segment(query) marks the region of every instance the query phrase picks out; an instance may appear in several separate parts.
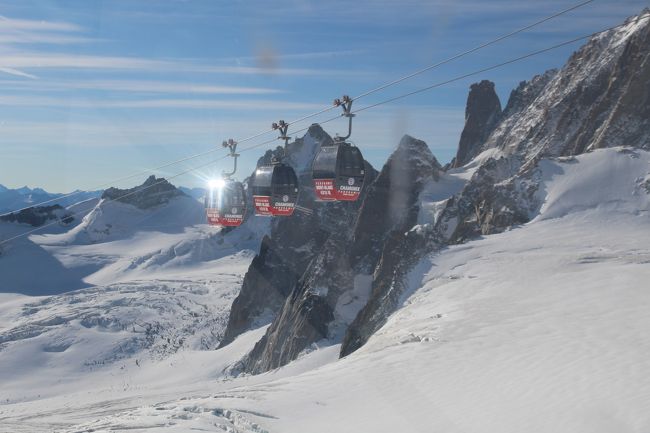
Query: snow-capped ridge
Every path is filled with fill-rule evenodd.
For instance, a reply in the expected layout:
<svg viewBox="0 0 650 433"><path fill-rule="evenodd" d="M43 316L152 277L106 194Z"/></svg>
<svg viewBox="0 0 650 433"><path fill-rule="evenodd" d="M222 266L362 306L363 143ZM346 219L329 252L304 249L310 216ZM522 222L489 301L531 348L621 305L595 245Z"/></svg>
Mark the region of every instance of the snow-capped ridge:
<svg viewBox="0 0 650 433"><path fill-rule="evenodd" d="M105 200L116 201L132 205L141 209L149 209L167 203L173 198L179 196L186 196L183 192L163 178L156 178L155 175L150 175L142 185L127 189L120 189L112 187L104 191L101 198Z"/></svg>

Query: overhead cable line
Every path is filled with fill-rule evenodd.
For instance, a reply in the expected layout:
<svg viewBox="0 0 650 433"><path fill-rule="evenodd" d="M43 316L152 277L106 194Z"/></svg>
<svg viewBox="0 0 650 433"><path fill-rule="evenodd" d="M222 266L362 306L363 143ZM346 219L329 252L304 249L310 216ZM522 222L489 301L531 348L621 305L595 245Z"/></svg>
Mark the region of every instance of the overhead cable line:
<svg viewBox="0 0 650 433"><path fill-rule="evenodd" d="M401 77L373 89L367 91L353 98L354 100L359 99L393 86L411 78L444 65L458 59L495 44L570 12L594 2L596 0L585 0L585 1L541 19L523 27L501 36L479 45L473 48ZM102 189L107 186L111 186L120 182L161 170L168 167L216 152L220 148L215 148L166 163L157 167L149 168L139 172L106 182L91 189L96 190ZM33 207L40 206L51 203L82 194L85 191L76 191L64 195L1 214L0 217L25 210ZM292 125L315 117L337 108L333 106L329 106L318 111L309 114L289 122L288 123ZM239 143L244 143L267 134L274 131L269 129L245 138L236 140ZM301 130L293 132L300 132Z"/></svg>
<svg viewBox="0 0 650 433"><path fill-rule="evenodd" d="M627 25L628 23L610 27L603 30L579 37L542 49L487 67L428 86L382 101L363 107L352 113L357 113L383 105L430 90L476 75L512 64L519 61L556 49L608 32ZM100 206L106 203L114 201L118 201L126 197L146 190L167 181L165 178L160 181L152 184L135 190L118 197L101 202ZM19 234L7 239L0 241L0 245L21 237L31 234L40 230L58 223L58 221L35 228L35 229ZM189 169L167 178L169 180L176 178L217 162L229 156L226 155L210 162ZM249 147L241 150L240 153L251 150L276 141L276 139L272 139ZM327 123L340 118L340 116L335 116L319 123L322 124ZM650 18L650 14L637 17L637 22ZM306 127L293 132L301 132L310 128ZM79 212L81 213L92 210L95 207Z"/></svg>
<svg viewBox="0 0 650 433"><path fill-rule="evenodd" d="M596 0L587 0L530 24L465 51L409 74L394 80L390 82L365 92L352 99L357 100L407 80L423 73L444 65L458 59L500 42L508 38L524 32L553 19L591 3Z"/></svg>
<svg viewBox="0 0 650 433"><path fill-rule="evenodd" d="M541 54L587 39L623 26L624 25L617 25L601 31L579 37L542 49L526 54L510 60L475 71L447 80L406 93L375 103L368 105L353 112L358 113L370 109L399 100L405 98L467 78L509 65L534 56ZM638 20L650 18L650 15L640 16Z"/></svg>

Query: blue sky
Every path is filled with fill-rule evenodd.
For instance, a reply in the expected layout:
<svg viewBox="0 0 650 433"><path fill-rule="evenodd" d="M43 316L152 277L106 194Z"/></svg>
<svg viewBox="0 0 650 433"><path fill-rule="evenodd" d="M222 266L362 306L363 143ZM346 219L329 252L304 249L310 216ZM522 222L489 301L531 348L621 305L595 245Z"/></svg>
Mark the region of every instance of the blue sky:
<svg viewBox="0 0 650 433"><path fill-rule="evenodd" d="M0 184L10 187L39 186L57 192L91 188L120 177L215 147L224 139L246 137L269 128L271 121L295 119L330 105L332 99L346 93L352 96L571 6L578 1L380 0L331 1L291 0L276 1L162 0L0 0ZM358 115L352 139L379 169L404 132L425 140L442 163L453 157L464 120L464 107L470 83L483 79L495 80L503 106L516 83L552 67L560 67L579 44L568 47ZM587 6L502 43L359 101L357 108L619 23L650 5L648 0L598 0ZM205 178L226 167L223 162L173 181L186 186L202 186ZM220 152L156 172L165 177L213 160ZM241 177L250 173L262 149L242 155ZM345 131L344 120L323 125L330 134ZM332 111L293 128L332 117ZM240 146L245 147L273 138L270 134ZM131 179L115 186L130 186L144 179Z"/></svg>

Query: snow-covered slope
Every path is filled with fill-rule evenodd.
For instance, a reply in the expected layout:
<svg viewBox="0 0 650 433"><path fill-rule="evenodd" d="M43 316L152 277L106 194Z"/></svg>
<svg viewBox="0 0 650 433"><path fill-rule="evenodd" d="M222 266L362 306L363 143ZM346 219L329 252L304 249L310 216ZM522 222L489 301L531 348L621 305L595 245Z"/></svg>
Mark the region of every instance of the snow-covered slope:
<svg viewBox="0 0 650 433"><path fill-rule="evenodd" d="M536 220L556 218L581 210L592 209L637 215L646 215L650 210L650 163L649 152L626 148L615 148L606 150L599 150L576 157L561 158L553 161L545 160L541 162L540 167L544 188L537 193L544 197Z"/></svg>
<svg viewBox="0 0 650 433"><path fill-rule="evenodd" d="M241 252L246 253L257 248L262 237L268 230L268 221L250 220L235 231L225 232L205 224L203 205L187 195L177 195L166 203L145 209L117 201L92 199L67 208L82 220L64 228L56 224L45 228L45 233L18 238L4 245L0 261L0 292L45 295L66 292L95 285L103 285L138 279L158 278L162 275L174 276L180 268L181 273L202 269L209 269L212 261ZM21 234L34 228L25 224L0 223L0 236L6 238Z"/></svg>
<svg viewBox="0 0 650 433"><path fill-rule="evenodd" d="M187 195L172 198L168 204L150 209L141 209L134 206L116 201L102 201L84 218L83 223L65 235L51 240L52 242L70 244L85 244L112 241L132 237L135 233L143 231L153 231L169 233L178 232L185 227L204 223L204 210L202 204Z"/></svg>
<svg viewBox="0 0 650 433"><path fill-rule="evenodd" d="M278 220L251 218L236 231L215 231L198 223L200 204L154 177L129 192L128 200L119 200L125 190L109 189L101 203L72 231L22 239L38 253L35 267L16 262L16 248L2 252L0 265L10 276L26 269L40 279L39 269L73 278L65 287L97 285L70 293L36 299L0 294L0 431L177 431L284 432L355 431L644 432L650 430L650 386L645 378L650 365L648 278L650 274L650 157L648 146L648 53L650 24L638 24L637 18L592 40L572 56L566 66L522 83L501 112L493 87L486 82L477 98L490 98L494 104L477 104L462 154L453 169L443 170L423 142L407 136L376 178L373 172L363 199L355 203L315 204L309 187L302 189L300 205L313 210ZM310 127L307 137L290 144L290 158L308 185L308 166L319 142L330 139L318 125Z"/></svg>
<svg viewBox="0 0 650 433"><path fill-rule="evenodd" d="M40 245L29 238L22 237L0 246L0 293L19 293L45 295L87 287L89 285L81 281L87 272L81 269L74 270L67 268ZM7 239L21 234L34 228L28 225L9 223L0 223L0 239ZM47 228L48 230L60 232L68 229L55 225Z"/></svg>
<svg viewBox="0 0 650 433"><path fill-rule="evenodd" d="M90 290L40 300L4 295L0 316L5 341L0 350L0 371L7 372L0 395L0 431L110 432L119 430L184 432L194 430L245 432L419 432L442 431L483 432L642 432L650 429L650 383L645 379L650 367L649 315L650 301L650 152L613 147L576 157L541 161L539 197L542 203L534 220L524 226L442 250L421 260L408 276L408 287L397 310L367 344L349 356L337 361L338 347L312 348L286 367L256 376L232 376L242 358L266 330L262 328L245 334L218 351L196 351L209 328L203 320L191 317L206 308L218 318L224 302L212 298L217 292L204 292L199 282L161 281L154 295L143 285L118 284L100 291ZM140 327L122 324L150 322L155 318L164 326L146 352L128 352L135 347L147 346ZM186 343L172 356L157 357L178 342L178 329L188 329ZM78 368L82 361L102 359L118 352L120 360ZM452 190L468 175L456 170L446 185ZM227 275L233 266L221 260L213 275ZM425 190L420 197L437 201L441 194ZM176 318L183 323L172 327L171 317L185 310ZM167 304L170 292L178 302Z"/></svg>

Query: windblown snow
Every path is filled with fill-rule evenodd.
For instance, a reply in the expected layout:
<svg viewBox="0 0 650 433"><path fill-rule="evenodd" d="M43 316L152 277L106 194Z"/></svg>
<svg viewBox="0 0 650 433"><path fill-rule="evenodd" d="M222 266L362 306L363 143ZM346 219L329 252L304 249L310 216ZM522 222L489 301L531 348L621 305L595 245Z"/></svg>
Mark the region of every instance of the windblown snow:
<svg viewBox="0 0 650 433"><path fill-rule="evenodd" d="M110 232L102 242L93 243L77 228L66 234L30 237L30 245L41 248L64 268L78 269L81 257L96 257L95 269L80 278L90 287L51 296L0 295L0 432L113 432L117 431L152 432L222 431L237 432L519 432L642 432L650 430L650 340L647 334L650 327L650 152L613 147L574 157L540 161L539 213L527 225L445 249L422 260L409 275L409 291L387 323L358 351L339 361L337 346L313 347L290 365L258 376L238 375L238 363L265 332L264 327L247 333L223 349L215 350L230 307L253 253L244 247L260 239L257 231L222 236L220 247L204 225ZM436 205L461 188L473 169L469 166L449 172L422 193L423 205L418 224L435 217Z"/></svg>

